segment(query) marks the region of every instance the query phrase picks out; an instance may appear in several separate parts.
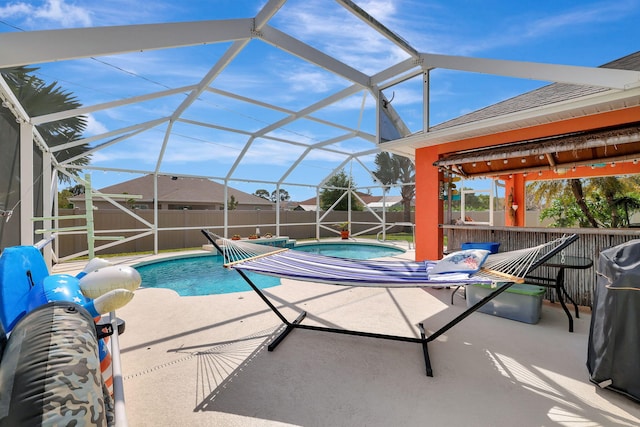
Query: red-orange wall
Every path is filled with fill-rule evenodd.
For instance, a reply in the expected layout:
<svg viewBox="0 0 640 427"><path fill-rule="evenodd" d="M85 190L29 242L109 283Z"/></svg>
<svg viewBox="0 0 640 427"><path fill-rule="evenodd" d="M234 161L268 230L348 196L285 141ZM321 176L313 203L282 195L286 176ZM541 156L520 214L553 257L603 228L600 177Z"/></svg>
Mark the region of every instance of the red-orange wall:
<svg viewBox="0 0 640 427"><path fill-rule="evenodd" d="M440 198L440 183L442 179L441 174L436 167L431 166L438 158L438 146L416 150L416 201L415 210L416 232L416 260L436 260L441 258L443 243L443 234L439 226L443 221L443 204Z"/></svg>

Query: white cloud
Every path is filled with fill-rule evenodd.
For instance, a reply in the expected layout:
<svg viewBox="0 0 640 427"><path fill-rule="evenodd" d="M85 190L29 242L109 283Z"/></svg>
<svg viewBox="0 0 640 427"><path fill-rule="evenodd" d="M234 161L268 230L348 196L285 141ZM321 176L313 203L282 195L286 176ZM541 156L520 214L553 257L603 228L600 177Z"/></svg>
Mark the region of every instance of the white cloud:
<svg viewBox="0 0 640 427"><path fill-rule="evenodd" d="M396 62L407 57L405 53L359 19L338 5L332 4L333 9L324 2L312 1L298 4L293 8L284 10L282 15L278 15L278 20L285 31L305 41L309 44L366 73L373 73L381 70L391 63ZM390 2L372 1L362 7L378 20L382 15L383 20L396 13L395 7ZM375 10L378 15L374 15L370 10Z"/></svg>
<svg viewBox="0 0 640 427"><path fill-rule="evenodd" d="M87 117L87 126L85 130L86 135L99 135L107 132L110 130L106 126L97 120L93 115L89 114Z"/></svg>
<svg viewBox="0 0 640 427"><path fill-rule="evenodd" d="M34 14L36 18L41 18L55 22L59 22L65 27L70 27L75 25L86 26L91 25L91 19L90 14L86 9L65 3L65 0L47 0L45 7L35 10Z"/></svg>
<svg viewBox="0 0 640 427"><path fill-rule="evenodd" d="M584 26L589 26L601 22L615 21L625 14L631 9L637 8L637 2L634 1L630 2L614 2L598 3L591 5L580 5L579 8L562 13L544 17L536 20L527 25L526 24L521 28L524 38L546 36L561 31L566 31L569 27Z"/></svg>
<svg viewBox="0 0 640 427"><path fill-rule="evenodd" d="M0 17L5 18L9 18L17 16L24 16L29 14L31 10L31 6L25 3L11 3L5 6L0 7Z"/></svg>
<svg viewBox="0 0 640 427"><path fill-rule="evenodd" d="M265 159L268 159L268 164L270 168L287 166L298 159L303 150L302 148L288 144L275 141L266 140L262 140L255 143L246 153L242 160L242 164L265 165Z"/></svg>
<svg viewBox="0 0 640 427"><path fill-rule="evenodd" d="M592 32L594 26L607 22L615 22L637 12L640 3L636 0L628 0L619 2L583 3L572 9L563 10L534 7L530 10L524 10L508 15L496 20L492 30L481 36L456 40L455 36L447 42L452 49L447 54L472 55L498 48L507 48L522 45L534 40L549 39L556 36L562 36L577 31L582 31L586 34ZM460 25L460 21L455 23L451 26L442 30L456 34L454 25Z"/></svg>
<svg viewBox="0 0 640 427"><path fill-rule="evenodd" d="M357 110L359 111L362 107L363 97L363 93L361 92L356 95L343 99L328 106L326 108L327 111L350 111ZM365 92L365 103L364 107L366 111L376 107L376 101L369 92Z"/></svg>
<svg viewBox="0 0 640 427"><path fill-rule="evenodd" d="M329 74L319 69L310 69L304 66L291 68L283 72L283 77L290 85L288 90L298 92L327 93L327 92L335 89L340 83L339 78L334 75Z"/></svg>
<svg viewBox="0 0 640 427"><path fill-rule="evenodd" d="M39 30L45 27L62 27L66 28L75 27L84 27L92 25L91 13L85 8L72 4L68 3L64 0L46 0L43 4L35 5L31 2L14 2L0 8L0 17L5 18L20 19L24 19L24 25L31 28L38 27Z"/></svg>

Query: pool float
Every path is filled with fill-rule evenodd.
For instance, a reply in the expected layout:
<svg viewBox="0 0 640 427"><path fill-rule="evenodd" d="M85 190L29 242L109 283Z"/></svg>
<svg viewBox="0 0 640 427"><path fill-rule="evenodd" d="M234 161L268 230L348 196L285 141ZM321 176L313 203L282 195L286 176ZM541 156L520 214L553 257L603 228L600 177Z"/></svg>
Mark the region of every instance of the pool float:
<svg viewBox="0 0 640 427"><path fill-rule="evenodd" d="M71 301L84 307L94 318L98 318L102 315L123 307L133 298L134 294L131 290L125 289L115 289L109 290L101 294L91 293L97 297L91 298L86 296L81 287L81 281L77 277L64 274L56 274L45 277L40 283L35 283L29 292L27 302L26 313L45 303L55 301Z"/></svg>
<svg viewBox="0 0 640 427"><path fill-rule="evenodd" d="M28 312L45 303L56 300L65 300L74 302L83 306L95 317L115 310L127 304L133 296L133 292L142 282L139 274L133 267L114 265L97 257L88 262L82 272L75 276L60 274L50 275L40 251L32 246L15 246L4 249L0 258L0 320L6 332L10 332L18 320Z"/></svg>
<svg viewBox="0 0 640 427"><path fill-rule="evenodd" d="M93 298L88 304L93 304L94 311L101 314L113 311L129 302L133 296L133 291L139 287L141 280L139 273L131 267L113 265L107 261L99 258L93 258L76 277L79 281L79 286L84 297ZM110 394L113 394L113 382L111 354L108 345L109 338L107 337L99 341L100 365L105 384Z"/></svg>
<svg viewBox="0 0 640 427"><path fill-rule="evenodd" d="M27 313L46 303L54 301L69 301L82 306L94 319L95 323L99 323L102 315L120 308L130 301L134 295L132 291L125 289L114 289L94 299L87 298L83 293L80 287L80 280L76 277L63 274L46 276L43 281L32 288L28 300ZM110 395L113 395L113 379L111 355L108 345L108 336L98 341L100 368L105 385Z"/></svg>
<svg viewBox="0 0 640 427"><path fill-rule="evenodd" d="M6 332L10 332L18 320L26 314L28 303L27 299L31 290L35 283L41 283L49 273L41 253L34 246L16 246L3 249L0 259L0 320Z"/></svg>
<svg viewBox="0 0 640 427"><path fill-rule="evenodd" d="M0 321L10 340L14 328L21 320L40 307L53 302L63 301L72 303L80 307L90 315L97 324L103 314L112 312L126 305L134 296L133 291L142 283L139 273L131 267L114 265L99 258L94 258L86 264L82 272L74 276L66 274L49 274L41 253L34 246L19 246L5 249L0 257ZM99 368L109 394L113 394L112 382L111 355L104 338L98 340Z"/></svg>
<svg viewBox="0 0 640 427"><path fill-rule="evenodd" d="M83 308L75 303L67 301L55 301L40 306L29 312L16 323L3 351L0 366L0 382L3 391L0 395L0 426L67 425L105 426L113 423L113 401L105 390L100 368L97 335L93 317Z"/></svg>
<svg viewBox="0 0 640 427"><path fill-rule="evenodd" d="M122 289L132 291L138 288L141 282L141 277L137 270L129 266L117 265L106 265L91 271L81 276L79 280L79 285L83 295L89 298L96 298L114 289Z"/></svg>
<svg viewBox="0 0 640 427"><path fill-rule="evenodd" d="M114 265L108 261L98 257L94 257L85 266L81 272L75 276L80 279L90 272L98 269L104 267Z"/></svg>
<svg viewBox="0 0 640 427"><path fill-rule="evenodd" d="M106 261L95 258L86 265L82 272L75 276L63 274L56 274L45 277L43 281L32 288L27 312L45 303L55 301L70 301L80 305L87 310L97 324L100 320L102 315L116 310L127 304L134 296L133 290L137 288L141 281L138 273L134 268L123 266L116 266ZM111 355L108 345L108 336L98 341L100 368L105 385L110 395L113 395L113 380Z"/></svg>

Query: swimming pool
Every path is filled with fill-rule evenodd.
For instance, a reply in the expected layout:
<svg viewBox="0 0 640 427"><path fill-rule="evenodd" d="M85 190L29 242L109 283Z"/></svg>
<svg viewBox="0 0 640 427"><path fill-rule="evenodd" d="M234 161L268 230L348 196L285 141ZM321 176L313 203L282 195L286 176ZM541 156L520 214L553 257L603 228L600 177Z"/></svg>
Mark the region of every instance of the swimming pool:
<svg viewBox="0 0 640 427"><path fill-rule="evenodd" d="M337 257L357 259L366 259L396 256L405 252L405 250L388 245L362 242L353 242L329 241L327 242L299 243L292 249L308 252Z"/></svg>
<svg viewBox="0 0 640 427"><path fill-rule="evenodd" d="M142 280L141 287L172 289L181 296L198 296L248 291L252 289L237 272L223 267L222 257L214 254L208 254L173 258L140 265L133 267L140 273ZM247 274L260 289L280 285L280 278L251 273Z"/></svg>
<svg viewBox="0 0 640 427"><path fill-rule="evenodd" d="M236 271L223 268L223 260L221 256L214 254L189 255L136 265L133 267L140 273L142 280L142 287L153 288L165 288L173 290L181 296L197 296L250 291L251 287L247 283ZM368 259L398 255L406 251L392 246L372 243L350 242L315 242L297 244L293 249L326 255L359 259ZM280 284L280 278L247 272L250 279L261 289L272 287Z"/></svg>

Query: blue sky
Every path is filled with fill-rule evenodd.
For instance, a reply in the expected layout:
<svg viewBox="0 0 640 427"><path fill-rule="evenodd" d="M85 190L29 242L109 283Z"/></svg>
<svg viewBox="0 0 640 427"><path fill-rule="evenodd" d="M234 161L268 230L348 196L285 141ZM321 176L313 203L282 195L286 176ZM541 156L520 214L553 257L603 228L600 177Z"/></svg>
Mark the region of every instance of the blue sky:
<svg viewBox="0 0 640 427"><path fill-rule="evenodd" d="M421 52L572 65L596 66L640 50L640 0L604 1L539 1L535 2L475 1L372 0L355 2ZM157 91L196 84L229 45L221 44L41 64L37 75L47 81L57 81L87 106ZM242 18L253 18L265 2L249 0L170 1L108 0L63 0L29 1L12 0L0 2L0 32ZM253 41L214 82L211 86L293 111L299 110L350 84L348 82L259 41ZM289 0L270 22L272 26L370 75L406 58L406 54L383 39L332 0ZM540 82L436 69L431 76L431 125L441 122L547 84ZM275 188L248 181L256 179L277 181L304 150L304 144L325 141L341 134L309 120L298 120L254 143L229 184L250 193L259 188ZM244 135L177 123L160 170L180 174L225 175L248 138ZM220 126L256 130L282 118L283 113L256 107L209 92L202 95L184 117L190 120L212 122ZM161 126L93 154L93 164L103 168L153 170L157 161L156 155L166 128ZM167 115L185 98L181 93L161 100L91 114L86 136L96 135ZM341 161L341 153L370 149L370 142L356 139L332 144L331 149L312 154L285 181L312 184L323 178ZM375 133L375 104L371 97L359 93L315 114L316 117ZM421 87L418 79L399 86L388 94L412 131L421 130ZM91 172L96 188L139 176L122 172ZM372 186L372 180L356 161L347 166L360 186ZM315 195L311 187L283 185L295 201ZM278 144L277 138L297 141L300 145ZM373 171L373 155L361 160Z"/></svg>

